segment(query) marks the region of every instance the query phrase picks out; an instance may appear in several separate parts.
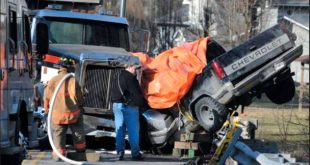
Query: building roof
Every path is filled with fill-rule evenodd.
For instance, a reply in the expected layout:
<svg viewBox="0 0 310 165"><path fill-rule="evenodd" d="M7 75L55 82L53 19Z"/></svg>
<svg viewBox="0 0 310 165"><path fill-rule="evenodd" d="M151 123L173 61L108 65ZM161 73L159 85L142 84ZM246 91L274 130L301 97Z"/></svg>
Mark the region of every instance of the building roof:
<svg viewBox="0 0 310 165"><path fill-rule="evenodd" d="M54 1L59 2L69 2L84 3L100 3L100 0L86 0L88 1L82 0L40 0L43 1L49 1L56 2Z"/></svg>
<svg viewBox="0 0 310 165"><path fill-rule="evenodd" d="M271 3L275 6L283 6L298 7L309 7L309 0L275 0Z"/></svg>

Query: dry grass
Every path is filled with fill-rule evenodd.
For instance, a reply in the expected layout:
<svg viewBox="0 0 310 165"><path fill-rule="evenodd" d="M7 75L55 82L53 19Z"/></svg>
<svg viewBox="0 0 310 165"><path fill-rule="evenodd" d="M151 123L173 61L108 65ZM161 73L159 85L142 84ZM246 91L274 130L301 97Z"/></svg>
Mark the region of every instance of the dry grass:
<svg viewBox="0 0 310 165"><path fill-rule="evenodd" d="M289 107L282 108L277 107L273 108L267 108L247 107L243 115L258 118L258 130L256 130L256 138L276 142L280 151L281 152L290 153L294 156L300 161L304 161L309 162L309 109L303 109L302 111L298 111L297 108Z"/></svg>

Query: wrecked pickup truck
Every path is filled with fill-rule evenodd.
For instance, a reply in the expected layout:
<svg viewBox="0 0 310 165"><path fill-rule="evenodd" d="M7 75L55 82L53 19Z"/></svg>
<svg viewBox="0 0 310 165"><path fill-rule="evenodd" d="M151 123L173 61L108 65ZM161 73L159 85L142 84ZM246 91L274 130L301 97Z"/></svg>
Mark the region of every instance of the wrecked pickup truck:
<svg viewBox="0 0 310 165"><path fill-rule="evenodd" d="M188 93L182 100L183 104L204 129L213 132L218 130L226 119L229 112L236 109L239 105L244 106L250 105L254 97L259 97L263 92L273 103L282 104L291 100L295 93L295 86L289 66L290 63L301 55L303 50L302 45L295 45L296 36L290 32L289 24L283 21L240 45L227 52L219 45L213 41L209 42L207 56L208 65L204 68L203 73L196 77L191 89Z"/></svg>
<svg viewBox="0 0 310 165"><path fill-rule="evenodd" d="M206 57L208 62L201 74L196 76L190 89L181 100L179 104L164 110L149 110L143 113L146 124L141 124L141 143L146 149L152 148L158 151L166 150L166 146L171 146L179 137L181 131L190 131L205 130L212 133L216 132L222 125L231 111L237 109L238 105L246 106L250 104L253 98L264 92L272 102L279 104L289 101L294 95L295 88L289 64L302 54L302 46L296 46L294 42L296 38L285 24L280 23L233 49L227 52L215 41L208 41ZM76 63L75 72L79 82L86 92L86 100L83 106L85 110L84 121L87 136L98 137L113 136L113 114L111 110L111 89L113 85L112 79L123 69L126 61L135 61L140 66L139 58L131 56L123 49L116 47L122 47L120 43L127 43L129 37L125 35L125 40L113 39L114 45L105 44L105 46L87 44L87 32L93 31L83 31L86 41L82 40L80 44L61 44L59 40L51 38L49 51L44 53L41 63L41 80L46 81L53 75L57 74L58 65L56 63L60 56L72 57ZM77 22L79 14L66 13L66 17L55 15L62 12L42 11L41 15L37 14L34 24L42 23L47 24L49 29L55 23ZM116 28L127 31L128 23L121 18L119 23L115 22L117 18L102 20L97 16L85 14L87 21L80 21L86 28L90 22L94 21L93 27L101 21ZM37 42L37 49L43 43ZM38 40L45 37L35 36ZM101 18L108 18L107 15ZM48 35L52 37L53 33ZM179 114L187 114L183 116Z"/></svg>
<svg viewBox="0 0 310 165"><path fill-rule="evenodd" d="M295 45L296 36L290 32L290 25L284 22L279 23L254 37L242 44L226 52L224 48L215 41L208 40L206 57L207 63L202 72L196 76L189 90L179 103L170 109L169 113L158 111L150 110L144 113L148 126L148 134L153 145L163 144L158 148L173 144L173 141L180 137L176 135L178 128L188 131L193 131L206 130L210 135L218 131L231 113L241 105L242 107L250 105L255 97L259 98L261 94L265 93L266 95L273 103L280 104L286 103L292 99L295 93L295 86L289 66L291 62L300 56L303 50L302 45ZM179 111L182 111L181 116Z"/></svg>

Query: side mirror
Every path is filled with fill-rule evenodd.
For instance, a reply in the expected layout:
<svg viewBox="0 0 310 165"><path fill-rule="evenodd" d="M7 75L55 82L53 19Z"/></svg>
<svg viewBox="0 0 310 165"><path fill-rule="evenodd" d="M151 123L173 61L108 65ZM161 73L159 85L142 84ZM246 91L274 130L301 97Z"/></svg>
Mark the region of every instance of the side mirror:
<svg viewBox="0 0 310 165"><path fill-rule="evenodd" d="M140 43L138 44L132 44L131 43L132 51L148 53L149 52L150 38L150 34L151 34L149 30L139 29L137 30L130 31L131 39L134 43Z"/></svg>
<svg viewBox="0 0 310 165"><path fill-rule="evenodd" d="M48 33L48 28L47 24L43 23L38 23L36 26L36 44L37 44L36 46L37 52L39 55L43 55L48 53L49 44Z"/></svg>

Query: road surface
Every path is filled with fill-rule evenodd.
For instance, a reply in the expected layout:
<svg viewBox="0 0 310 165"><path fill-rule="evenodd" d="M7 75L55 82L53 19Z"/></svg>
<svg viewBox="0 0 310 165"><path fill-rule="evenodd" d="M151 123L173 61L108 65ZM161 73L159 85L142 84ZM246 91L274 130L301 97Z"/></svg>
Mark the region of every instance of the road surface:
<svg viewBox="0 0 310 165"><path fill-rule="evenodd" d="M127 165L131 164L140 165L180 165L184 164L188 159L184 158L185 159L181 159L177 157L170 156L156 155L148 154L144 154L145 158L143 161L131 161L130 151L126 151L126 153L123 161L118 161L115 152L107 151L102 150L102 151L98 150L100 151L86 151L89 152L96 152L100 154L100 162L94 162L97 164L107 164L111 165L115 164L120 165ZM29 150L29 154L31 158L30 158L23 160L22 165L66 165L69 163L63 162L58 162L54 161L51 157L51 150L44 151L36 150Z"/></svg>

